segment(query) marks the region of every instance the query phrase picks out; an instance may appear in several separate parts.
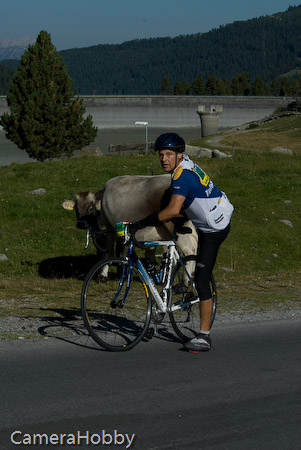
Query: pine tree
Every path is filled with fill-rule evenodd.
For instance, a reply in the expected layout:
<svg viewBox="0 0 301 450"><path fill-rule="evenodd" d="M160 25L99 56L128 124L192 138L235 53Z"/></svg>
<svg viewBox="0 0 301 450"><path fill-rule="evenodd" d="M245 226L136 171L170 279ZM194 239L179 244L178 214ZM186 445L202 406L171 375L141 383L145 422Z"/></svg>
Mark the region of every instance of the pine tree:
<svg viewBox="0 0 301 450"><path fill-rule="evenodd" d="M282 96L290 96L291 94L291 86L287 78L285 77L281 79L279 87L279 95Z"/></svg>
<svg viewBox="0 0 301 450"><path fill-rule="evenodd" d="M163 95L170 95L172 94L172 90L169 78L167 77L163 77L161 81L161 85L160 94Z"/></svg>
<svg viewBox="0 0 301 450"><path fill-rule="evenodd" d="M279 94L280 84L278 80L279 79L273 79L271 83L271 94L275 96L278 96Z"/></svg>
<svg viewBox="0 0 301 450"><path fill-rule="evenodd" d="M206 83L206 93L209 95L223 95L225 92L225 86L223 80L218 78L217 77L213 75L209 75L209 76Z"/></svg>
<svg viewBox="0 0 301 450"><path fill-rule="evenodd" d="M271 89L269 85L260 77L262 76L257 76L252 86L252 92L251 90L252 95L257 96L264 96L271 95Z"/></svg>
<svg viewBox="0 0 301 450"><path fill-rule="evenodd" d="M174 86L174 95L190 95L190 84L186 81L180 82L182 81L176 81L176 82Z"/></svg>
<svg viewBox="0 0 301 450"><path fill-rule="evenodd" d="M192 95L204 95L205 93L205 88L202 75L200 75L192 81Z"/></svg>
<svg viewBox="0 0 301 450"><path fill-rule="evenodd" d="M0 122L6 133L6 137L14 142L20 149L24 149L30 157L40 161L65 156L70 157L74 151L88 144L94 140L97 134L97 128L93 126L92 119L90 115L84 120L83 116L85 109L80 98L74 98L75 92L72 81L69 76L64 62L52 44L50 35L45 31L40 31L35 44L29 46L22 56L19 68L11 82L7 97L10 113L5 113L0 117Z"/></svg>
<svg viewBox="0 0 301 450"><path fill-rule="evenodd" d="M251 90L251 86L248 72L244 72L242 73L237 73L234 77L232 81L232 86L231 84L233 96L234 95L238 95L245 96L249 95Z"/></svg>

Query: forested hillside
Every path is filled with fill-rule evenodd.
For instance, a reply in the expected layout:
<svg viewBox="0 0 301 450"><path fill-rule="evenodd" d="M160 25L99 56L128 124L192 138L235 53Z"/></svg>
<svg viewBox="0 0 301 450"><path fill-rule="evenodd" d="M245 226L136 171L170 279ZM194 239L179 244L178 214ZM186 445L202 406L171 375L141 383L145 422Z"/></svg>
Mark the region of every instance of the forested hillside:
<svg viewBox="0 0 301 450"><path fill-rule="evenodd" d="M232 79L236 73L247 72L253 80L259 75L267 82L280 75L298 67L301 63L301 5L297 7L290 7L286 12L250 20L235 22L206 33L168 38L147 39L130 41L119 45L102 45L79 49L66 50L61 53L67 64L69 72L80 94L159 94L162 78L167 77L173 86L177 81L190 83L200 75L206 80L211 74L219 78Z"/></svg>
<svg viewBox="0 0 301 450"><path fill-rule="evenodd" d="M241 95L259 95L280 94L280 90L275 88L275 79L288 72L297 73L301 65L301 5L290 7L285 12L246 21L239 21L202 34L179 36L175 38L158 38L129 41L119 45L100 45L84 48L66 50L60 52L67 65L69 74L74 81L78 93L82 95L118 95L185 94L198 93L237 95L242 93L233 91L232 85L240 78L249 83Z"/></svg>

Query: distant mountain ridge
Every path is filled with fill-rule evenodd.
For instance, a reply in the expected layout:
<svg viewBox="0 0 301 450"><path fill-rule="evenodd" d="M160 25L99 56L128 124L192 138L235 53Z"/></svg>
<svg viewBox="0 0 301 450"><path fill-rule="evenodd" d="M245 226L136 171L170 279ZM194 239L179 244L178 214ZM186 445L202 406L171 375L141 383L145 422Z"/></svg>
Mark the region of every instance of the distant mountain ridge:
<svg viewBox="0 0 301 450"><path fill-rule="evenodd" d="M29 47L27 46L35 42L35 38L32 36L25 36L22 38L0 38L0 61L8 59L20 59L25 50Z"/></svg>
<svg viewBox="0 0 301 450"><path fill-rule="evenodd" d="M245 21L238 21L228 25L221 26L208 32L171 38L155 38L129 41L119 45L101 45L84 48L65 50L60 52L67 65L69 74L74 81L79 94L120 95L159 94L162 78L168 77L172 86L178 81L190 83L200 75L206 80L210 75L231 80L236 73L248 72L253 81L258 75L268 82L300 66L301 62L301 5L289 7L287 11Z"/></svg>
<svg viewBox="0 0 301 450"><path fill-rule="evenodd" d="M160 93L162 78L168 78L172 86L178 81L190 83L201 75L204 80L213 75L224 80L231 80L236 74L247 72L252 80L259 76L268 83L284 74L300 70L301 64L301 4L297 6L290 6L286 11L245 21L237 21L205 33L167 38L139 39L113 45L97 45L89 47L64 50L60 52L67 65L68 72L74 82L79 95L155 95ZM12 61L3 61L6 67L13 68Z"/></svg>

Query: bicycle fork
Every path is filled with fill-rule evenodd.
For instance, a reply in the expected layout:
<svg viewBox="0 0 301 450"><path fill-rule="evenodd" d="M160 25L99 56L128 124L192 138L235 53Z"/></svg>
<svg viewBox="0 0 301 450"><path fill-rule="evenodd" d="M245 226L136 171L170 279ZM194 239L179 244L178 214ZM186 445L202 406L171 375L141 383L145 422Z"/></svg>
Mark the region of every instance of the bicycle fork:
<svg viewBox="0 0 301 450"><path fill-rule="evenodd" d="M121 308L124 306L130 287L132 276L132 261L133 260L129 259L129 264L124 264L118 288L114 298L111 302L110 304L113 309L117 307ZM117 301L119 295L125 282L126 280L126 287L123 297L124 298Z"/></svg>

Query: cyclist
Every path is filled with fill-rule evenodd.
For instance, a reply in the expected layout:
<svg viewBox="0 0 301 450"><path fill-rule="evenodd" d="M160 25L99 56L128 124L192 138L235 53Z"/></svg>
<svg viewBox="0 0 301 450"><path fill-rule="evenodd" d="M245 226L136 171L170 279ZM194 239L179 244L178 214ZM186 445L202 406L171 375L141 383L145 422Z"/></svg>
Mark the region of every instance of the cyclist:
<svg viewBox="0 0 301 450"><path fill-rule="evenodd" d="M209 283L220 245L226 238L230 230L230 220L234 208L223 191L219 190L205 172L191 160L185 152L185 143L182 137L175 133L166 133L159 136L155 143L155 150L159 152L161 165L164 171L171 174L171 198L168 206L158 212L130 225L131 233L147 226L160 226L161 222L170 220L183 211L193 223L198 231L198 247L195 277L196 286L200 300L200 310L201 328L199 334L183 345L186 349L193 352L207 351L211 349L210 322L213 306L213 301Z"/></svg>

